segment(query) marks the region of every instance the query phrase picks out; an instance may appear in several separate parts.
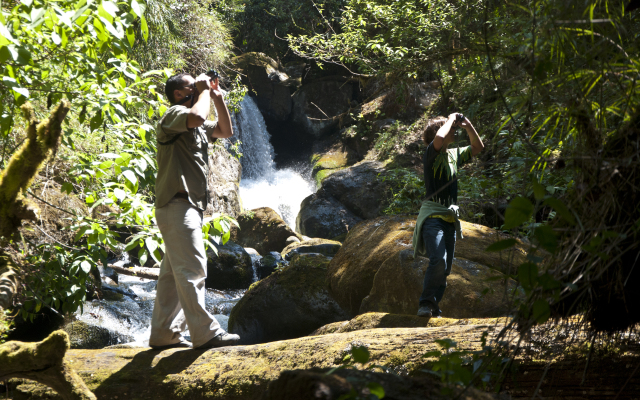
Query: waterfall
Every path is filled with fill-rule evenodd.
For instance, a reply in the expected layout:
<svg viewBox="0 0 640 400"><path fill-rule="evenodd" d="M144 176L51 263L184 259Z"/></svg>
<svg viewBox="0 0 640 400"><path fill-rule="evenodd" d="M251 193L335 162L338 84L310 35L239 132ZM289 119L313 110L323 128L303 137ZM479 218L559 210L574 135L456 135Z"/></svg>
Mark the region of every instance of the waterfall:
<svg viewBox="0 0 640 400"><path fill-rule="evenodd" d="M242 142L239 148L243 155L240 160L243 168L240 192L244 210L249 210L261 207L269 207L276 211L291 228L295 230L295 221L300 208L300 202L315 191L315 185L312 180L308 166L293 167L276 170L274 159L274 149L270 142L271 136L267 130L263 117L253 99L247 95L240 104L240 111L233 116L234 137Z"/></svg>

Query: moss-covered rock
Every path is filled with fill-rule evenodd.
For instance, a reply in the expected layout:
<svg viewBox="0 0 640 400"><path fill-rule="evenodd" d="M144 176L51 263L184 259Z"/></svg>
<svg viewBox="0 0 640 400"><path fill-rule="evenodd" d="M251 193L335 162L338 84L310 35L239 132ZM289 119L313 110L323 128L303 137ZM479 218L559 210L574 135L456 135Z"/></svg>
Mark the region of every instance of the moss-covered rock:
<svg viewBox="0 0 640 400"><path fill-rule="evenodd" d="M439 349L435 339L450 338L460 343L460 349L479 350L482 344L482 333L486 330L494 332L500 328L491 324L461 327L376 329L330 335L301 338L255 345L227 347L203 351L184 349L171 349L160 352L145 348L130 349L70 350L67 354L68 363L76 370L99 399L128 399L153 400L169 398L178 399L219 399L229 400L260 399L271 381L276 380L285 370L334 367L340 365L347 351L353 343L365 345L371 354L370 363L385 366L404 374L418 373L429 360L422 357L427 352ZM22 391L28 391L30 387L21 387Z"/></svg>
<svg viewBox="0 0 640 400"><path fill-rule="evenodd" d="M431 327L440 327L452 325L467 325L496 324L505 324L508 322L506 318L496 318L492 319L480 318L465 319L443 318L437 318L427 319L413 315L396 314L373 312L369 312L357 316L349 321L341 321L325 325L312 332L309 336L328 335L326 334L351 332L361 330L381 328L408 328Z"/></svg>
<svg viewBox="0 0 640 400"><path fill-rule="evenodd" d="M360 223L350 231L341 249L332 260L329 266L329 275L332 293L339 304L354 316L359 313L362 301L372 291L374 278L382 265L388 258L402 250L411 250L416 217L411 215L397 215L380 217ZM501 252L485 252L486 247L498 240L504 239L508 236L490 228L462 221L462 228L464 239L457 240L455 256L498 270L510 270L525 261L525 246L521 241L510 250ZM408 313L411 307L404 307L393 312ZM423 280L419 278L411 284L421 286ZM482 279L466 279L474 284ZM406 262L411 263L418 261L406 258ZM450 291L444 298L451 297ZM473 298L480 298L480 292ZM482 273L487 276L490 272Z"/></svg>
<svg viewBox="0 0 640 400"><path fill-rule="evenodd" d="M261 207L241 214L237 219L240 229L233 227L230 239L244 247L254 248L260 254L265 255L272 251L281 252L287 245L287 239L293 236L301 238L299 234L293 231L277 213L272 209L268 207Z"/></svg>
<svg viewBox="0 0 640 400"><path fill-rule="evenodd" d="M305 240L300 242L292 243L285 248L281 253L282 257L289 261L294 254L313 253L318 253L332 258L338 252L342 245L340 242L327 239L314 238L309 240Z"/></svg>
<svg viewBox="0 0 640 400"><path fill-rule="evenodd" d="M253 274L252 261L250 255L245 251L243 247L230 240L226 244L217 246L217 255L210 247L207 251L207 277L205 281L206 288L223 289L247 289L253 280Z"/></svg>
<svg viewBox="0 0 640 400"><path fill-rule="evenodd" d="M447 288L440 304L442 315L451 318L480 318L504 316L510 311L511 302L517 286L516 282L499 272L477 263L459 258L454 258L451 274L447 277ZM360 309L360 314L371 311L415 315L419 307L419 299L423 289L423 279L428 266L429 260L423 257L413 258L413 249L400 251L385 260L376 273L370 294L363 299Z"/></svg>
<svg viewBox="0 0 640 400"><path fill-rule="evenodd" d="M289 266L252 285L250 289L232 310L229 321L229 331L241 335L241 343L260 343L304 336L321 326L331 322L345 319L347 315L329 295L326 267L330 259L318 254L300 254L293 257Z"/></svg>

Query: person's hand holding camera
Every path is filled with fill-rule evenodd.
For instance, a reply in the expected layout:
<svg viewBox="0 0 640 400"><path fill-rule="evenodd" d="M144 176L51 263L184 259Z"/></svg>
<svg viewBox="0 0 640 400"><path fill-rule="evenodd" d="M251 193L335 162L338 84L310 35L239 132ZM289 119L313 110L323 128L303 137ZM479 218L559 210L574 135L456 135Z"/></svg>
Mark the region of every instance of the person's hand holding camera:
<svg viewBox="0 0 640 400"><path fill-rule="evenodd" d="M200 74L196 79L195 86L196 90L199 94L206 90L210 90L211 89L209 81L210 81L210 77L205 74Z"/></svg>

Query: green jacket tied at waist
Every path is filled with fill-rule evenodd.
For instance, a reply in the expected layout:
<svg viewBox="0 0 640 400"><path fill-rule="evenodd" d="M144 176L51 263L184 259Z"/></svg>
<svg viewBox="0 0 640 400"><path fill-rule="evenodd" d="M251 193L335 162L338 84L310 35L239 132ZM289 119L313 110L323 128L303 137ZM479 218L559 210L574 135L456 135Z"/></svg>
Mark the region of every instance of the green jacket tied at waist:
<svg viewBox="0 0 640 400"><path fill-rule="evenodd" d="M456 231L460 239L463 239L461 228L461 224L459 220L459 206L453 205L447 208L439 203L428 200L424 200L422 204L416 223L413 236L413 241L414 257L420 256L427 257L426 251L422 237L422 226L425 220L430 217L435 215L442 216L450 216L454 218Z"/></svg>

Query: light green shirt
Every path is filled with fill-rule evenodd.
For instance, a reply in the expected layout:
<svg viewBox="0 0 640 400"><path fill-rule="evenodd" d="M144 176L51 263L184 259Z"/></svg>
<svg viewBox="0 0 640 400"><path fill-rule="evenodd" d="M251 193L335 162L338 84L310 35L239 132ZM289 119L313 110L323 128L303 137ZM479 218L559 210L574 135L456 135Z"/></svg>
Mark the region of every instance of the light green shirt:
<svg viewBox="0 0 640 400"><path fill-rule="evenodd" d="M157 155L158 171L155 188L156 194L156 209L165 206L178 191L187 191L190 202L202 211L206 209L209 197L207 187L208 163L208 142L218 122L207 121L200 127L187 129L187 119L190 109L181 105L173 105L165 114L159 122L156 129L157 141L166 143L180 135L173 143L165 145L158 144Z"/></svg>

